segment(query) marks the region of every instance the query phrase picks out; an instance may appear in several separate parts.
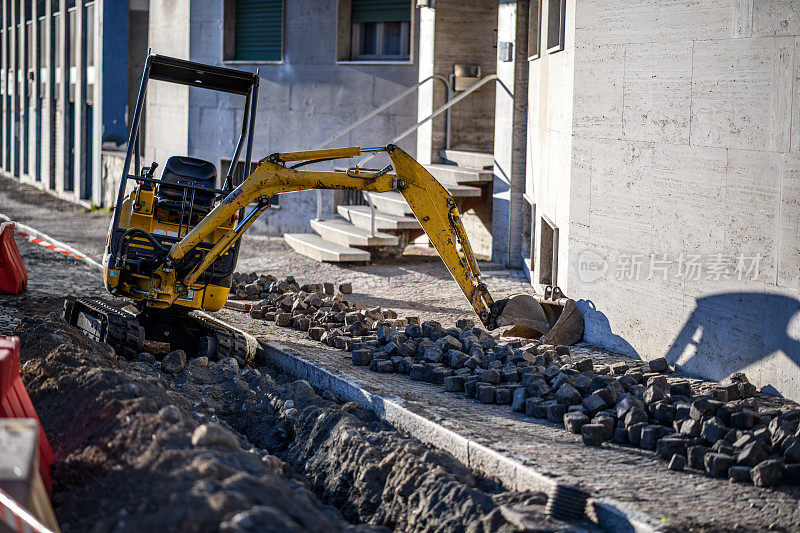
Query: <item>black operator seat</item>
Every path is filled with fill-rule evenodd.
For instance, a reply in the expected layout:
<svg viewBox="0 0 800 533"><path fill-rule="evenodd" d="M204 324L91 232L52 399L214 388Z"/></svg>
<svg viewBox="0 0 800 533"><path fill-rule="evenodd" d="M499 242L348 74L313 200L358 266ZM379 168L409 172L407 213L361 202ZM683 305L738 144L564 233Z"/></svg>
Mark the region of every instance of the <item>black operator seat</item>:
<svg viewBox="0 0 800 533"><path fill-rule="evenodd" d="M165 164L160 183L156 192L159 207L178 212L185 207L187 214L191 205L192 212L198 214L207 214L213 207L215 194L212 190L206 191L169 185L172 184L182 184L198 186L208 189L214 189L216 182L216 168L213 163L201 159L183 156L171 156Z"/></svg>

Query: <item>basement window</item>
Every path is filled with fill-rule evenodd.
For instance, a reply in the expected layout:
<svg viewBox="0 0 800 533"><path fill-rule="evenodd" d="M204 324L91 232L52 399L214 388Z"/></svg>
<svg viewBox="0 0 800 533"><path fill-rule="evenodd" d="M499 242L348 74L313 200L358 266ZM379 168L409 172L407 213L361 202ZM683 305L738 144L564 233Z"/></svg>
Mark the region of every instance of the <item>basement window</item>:
<svg viewBox="0 0 800 533"><path fill-rule="evenodd" d="M532 274L535 263L534 259L536 220L536 206L527 194L523 194L523 217L522 228L521 251L521 257L530 279L532 280Z"/></svg>
<svg viewBox="0 0 800 533"><path fill-rule="evenodd" d="M244 166L245 166L243 161L238 161L233 174L233 180L234 184L241 183L247 176L243 175ZM231 159L221 159L220 164L220 179L224 180L230 168L231 163ZM281 209L281 195L277 194L270 198L270 210ZM258 167L258 163L254 162L251 162L250 167L250 171L248 174L253 172Z"/></svg>
<svg viewBox="0 0 800 533"><path fill-rule="evenodd" d="M529 7L528 32L528 49L529 53L528 60L531 61L540 58L541 34L541 0L530 0Z"/></svg>
<svg viewBox="0 0 800 533"><path fill-rule="evenodd" d="M540 222L541 229L540 240L539 267L539 283L543 285L557 285L557 278L558 238L558 228L548 219L542 215Z"/></svg>
<svg viewBox="0 0 800 533"><path fill-rule="evenodd" d="M409 61L411 54L412 0L339 0L337 60L342 61Z"/></svg>
<svg viewBox="0 0 800 533"><path fill-rule="evenodd" d="M552 53L560 51L564 49L565 22L566 8L566 0L547 0L548 4L547 29L547 52Z"/></svg>

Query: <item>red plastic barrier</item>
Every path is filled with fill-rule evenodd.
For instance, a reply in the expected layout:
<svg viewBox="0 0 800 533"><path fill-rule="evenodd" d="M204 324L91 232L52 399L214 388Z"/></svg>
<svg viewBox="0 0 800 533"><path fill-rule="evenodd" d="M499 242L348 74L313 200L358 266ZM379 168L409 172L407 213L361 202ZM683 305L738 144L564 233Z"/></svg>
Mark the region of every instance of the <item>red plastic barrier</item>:
<svg viewBox="0 0 800 533"><path fill-rule="evenodd" d="M52 482L50 468L55 458L46 436L27 392L19 374L20 354L20 342L18 337L0 337L0 418L34 418L39 424L39 466L42 479L49 493L52 493Z"/></svg>
<svg viewBox="0 0 800 533"><path fill-rule="evenodd" d="M17 294L26 289L28 278L23 262L15 241L15 226L13 222L4 222L0 224L0 293L9 294Z"/></svg>

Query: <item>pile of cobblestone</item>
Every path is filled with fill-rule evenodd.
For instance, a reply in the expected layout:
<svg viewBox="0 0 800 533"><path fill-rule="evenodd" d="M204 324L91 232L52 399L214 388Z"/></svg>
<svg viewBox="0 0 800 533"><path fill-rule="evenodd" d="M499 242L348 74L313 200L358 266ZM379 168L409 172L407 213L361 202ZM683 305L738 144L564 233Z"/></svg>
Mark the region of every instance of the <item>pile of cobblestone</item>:
<svg viewBox="0 0 800 533"><path fill-rule="evenodd" d="M332 283L299 285L291 276L281 280L269 275L239 274L239 291L262 299L251 306L250 316L306 332L310 338L351 352L352 363L380 373L403 373L414 379L442 385L447 392L459 393L483 403L510 405L513 411L564 426L568 431L581 435L585 445L598 446L608 442L631 445L654 451L676 471L687 467L735 482L751 482L760 487L789 483L800 484L800 408L763 406L754 387L741 372L722 383L710 385L673 376L664 357L645 363L635 361L600 364L589 358L573 359L569 348L516 339L505 340L484 330L469 319L459 319L450 329L435 321L420 322L417 317L398 318L395 312L348 301L343 295L353 291L349 284L340 285L337 293Z"/></svg>

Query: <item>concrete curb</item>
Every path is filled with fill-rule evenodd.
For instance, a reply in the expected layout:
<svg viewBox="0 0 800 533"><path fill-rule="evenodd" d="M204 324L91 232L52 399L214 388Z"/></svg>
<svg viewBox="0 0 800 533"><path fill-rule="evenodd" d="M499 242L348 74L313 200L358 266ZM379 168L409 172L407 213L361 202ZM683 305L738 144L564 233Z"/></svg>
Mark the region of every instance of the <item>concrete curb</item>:
<svg viewBox="0 0 800 533"><path fill-rule="evenodd" d="M345 379L290 353L280 344L260 341L269 362L288 374L307 381L313 386L332 392L339 400L357 402L394 426L423 442L449 453L464 464L486 476L500 481L507 490L523 491L530 490L549 492L558 482L517 461L462 436L410 411L394 400L374 394ZM587 511L590 517L605 530L617 532L654 533L669 530L664 524L615 500L604 498L590 498L587 502Z"/></svg>

